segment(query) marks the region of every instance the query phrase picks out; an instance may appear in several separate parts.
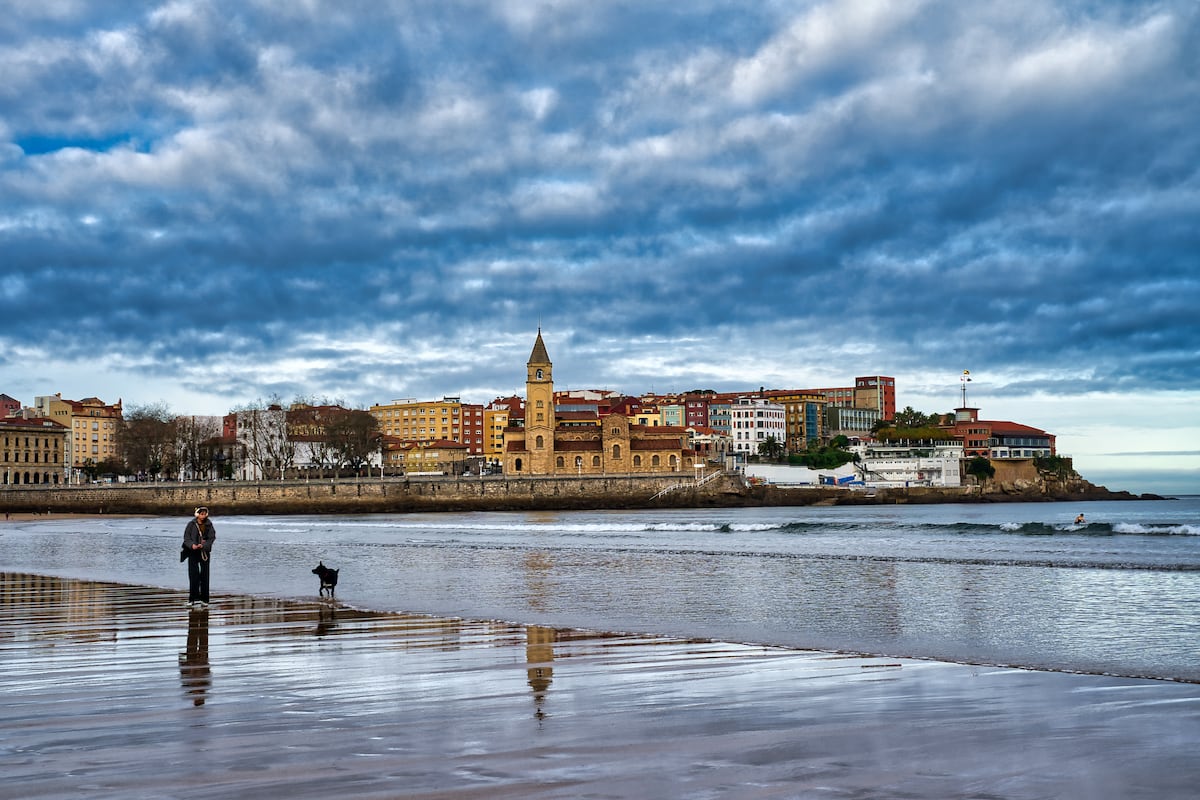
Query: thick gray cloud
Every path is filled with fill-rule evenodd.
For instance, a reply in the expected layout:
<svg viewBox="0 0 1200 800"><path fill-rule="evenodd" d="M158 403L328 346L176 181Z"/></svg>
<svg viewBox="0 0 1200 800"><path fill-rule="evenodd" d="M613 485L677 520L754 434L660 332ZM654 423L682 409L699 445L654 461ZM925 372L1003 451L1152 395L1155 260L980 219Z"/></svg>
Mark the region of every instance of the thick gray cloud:
<svg viewBox="0 0 1200 800"><path fill-rule="evenodd" d="M0 22L0 365L9 395L45 394L109 370L128 376L126 400L153 400L170 383L212 412L267 394L324 394L362 403L454 393L479 402L518 388L534 328L546 329L564 382L626 390L830 385L858 374L897 374L914 386L949 381L965 366L992 375L991 396L1196 389L1200 375L1200 173L1200 12L1194 2L814 2L649 4L628 2L250 2L178 0L156 4L16 2Z"/></svg>

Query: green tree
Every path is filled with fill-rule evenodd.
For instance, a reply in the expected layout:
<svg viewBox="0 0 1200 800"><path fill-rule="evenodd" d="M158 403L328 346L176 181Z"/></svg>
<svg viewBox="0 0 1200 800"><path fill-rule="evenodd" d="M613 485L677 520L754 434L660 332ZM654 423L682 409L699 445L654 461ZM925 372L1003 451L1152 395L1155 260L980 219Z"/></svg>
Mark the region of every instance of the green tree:
<svg viewBox="0 0 1200 800"><path fill-rule="evenodd" d="M981 482L992 479L995 474L995 469L990 460L982 456L976 456L968 462L966 469L967 474L973 476Z"/></svg>
<svg viewBox="0 0 1200 800"><path fill-rule="evenodd" d="M757 449L760 456L770 461L781 461L785 451L784 445L774 435L769 435L761 442L760 442Z"/></svg>
<svg viewBox="0 0 1200 800"><path fill-rule="evenodd" d="M844 437L838 437L827 446L821 446L815 442L810 442L807 451L791 455L788 460L790 464L808 467L812 469L834 469L846 463L857 460L858 456L844 448L850 442ZM838 439L844 440L838 444Z"/></svg>

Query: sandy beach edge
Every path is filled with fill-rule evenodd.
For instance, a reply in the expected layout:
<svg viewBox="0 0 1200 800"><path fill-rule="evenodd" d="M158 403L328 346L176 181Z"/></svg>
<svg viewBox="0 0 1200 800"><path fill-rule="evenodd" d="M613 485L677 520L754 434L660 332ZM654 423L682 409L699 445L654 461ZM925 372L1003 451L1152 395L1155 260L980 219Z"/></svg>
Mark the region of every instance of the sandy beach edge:
<svg viewBox="0 0 1200 800"><path fill-rule="evenodd" d="M7 732L0 754L7 790L23 797L326 797L637 797L728 796L737 798L831 796L1163 798L1191 796L1200 768L1191 751L1200 734L1200 686L1185 684L880 658L359 611L332 604L222 595L205 612L186 608L182 591L5 573L0 576L0 682Z"/></svg>

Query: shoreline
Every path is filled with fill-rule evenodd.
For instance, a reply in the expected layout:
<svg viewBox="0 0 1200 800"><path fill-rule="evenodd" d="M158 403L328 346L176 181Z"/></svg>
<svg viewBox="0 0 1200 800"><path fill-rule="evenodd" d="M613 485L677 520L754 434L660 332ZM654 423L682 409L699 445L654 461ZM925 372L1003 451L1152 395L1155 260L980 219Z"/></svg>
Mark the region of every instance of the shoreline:
<svg viewBox="0 0 1200 800"><path fill-rule="evenodd" d="M630 476L573 479L541 478L334 480L327 482L290 481L253 483L233 481L167 484L119 484L96 487L29 487L0 489L0 508L11 520L13 514L46 515L175 515L198 504L223 508L225 513L246 515L441 512L613 510L960 504L1167 500L1163 495L1115 492L1083 482L1067 487L1014 488L1002 486L984 493L973 488L902 487L863 491L837 487L792 487L773 485L746 485L728 474L721 480L702 486L689 479Z"/></svg>
<svg viewBox="0 0 1200 800"><path fill-rule="evenodd" d="M332 602L276 600L245 595L216 595L210 611L185 610L183 591L3 573L0 578L0 680L10 732L22 746L0 749L0 767L11 790L30 798L165 796L410 797L660 798L684 796L790 797L814 795L1043 798L1188 797L1200 775L1190 744L1200 738L1200 692L1194 684L991 667L419 616L355 611ZM143 758L154 742L156 759Z"/></svg>

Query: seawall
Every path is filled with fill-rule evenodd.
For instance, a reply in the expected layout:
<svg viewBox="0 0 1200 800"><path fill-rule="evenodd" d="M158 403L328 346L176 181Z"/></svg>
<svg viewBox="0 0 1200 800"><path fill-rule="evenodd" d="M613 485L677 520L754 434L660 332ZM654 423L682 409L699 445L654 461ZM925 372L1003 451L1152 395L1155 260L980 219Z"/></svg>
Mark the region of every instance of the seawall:
<svg viewBox="0 0 1200 800"><path fill-rule="evenodd" d="M1021 489L1000 483L989 487L937 488L919 487L855 491L838 487L809 487L745 486L738 476L724 475L699 486L691 476L627 476L503 478L433 477L262 482L144 483L79 486L8 487L0 489L0 511L42 513L189 514L194 506L209 505L216 514L307 514L463 511L552 510L957 503L1140 499L1128 492L1111 492L1081 480L1069 486L1043 485Z"/></svg>
<svg viewBox="0 0 1200 800"><path fill-rule="evenodd" d="M114 484L73 487L15 487L0 489L0 510L15 512L152 514L178 514L203 504L222 514L297 514L444 511L688 507L724 504L725 497L740 490L740 483L726 475L699 488L691 476L611 476L574 478L450 478L437 477L258 482L227 481L190 483Z"/></svg>

